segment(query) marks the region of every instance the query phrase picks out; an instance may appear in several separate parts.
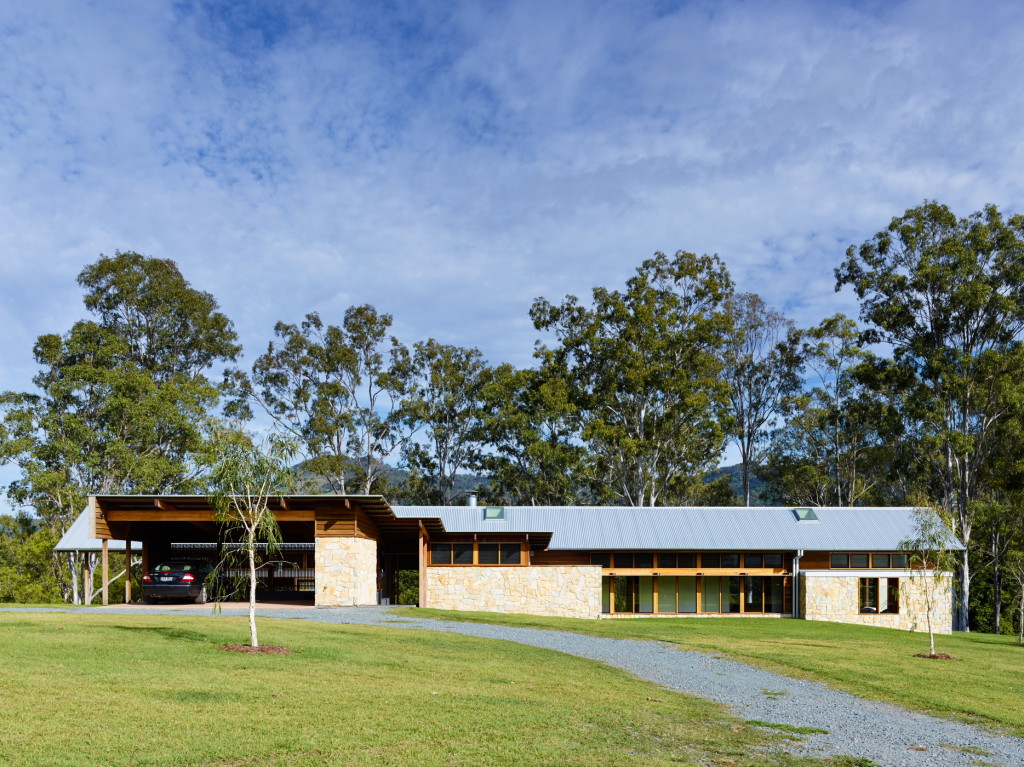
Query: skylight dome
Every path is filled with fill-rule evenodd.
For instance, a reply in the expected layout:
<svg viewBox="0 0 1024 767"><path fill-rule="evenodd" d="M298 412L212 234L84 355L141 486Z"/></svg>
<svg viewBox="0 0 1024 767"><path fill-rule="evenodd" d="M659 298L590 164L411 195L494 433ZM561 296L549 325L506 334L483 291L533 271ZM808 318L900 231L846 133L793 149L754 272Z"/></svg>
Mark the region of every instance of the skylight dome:
<svg viewBox="0 0 1024 767"><path fill-rule="evenodd" d="M814 510L810 508L794 508L793 512L798 522L817 522L819 519Z"/></svg>

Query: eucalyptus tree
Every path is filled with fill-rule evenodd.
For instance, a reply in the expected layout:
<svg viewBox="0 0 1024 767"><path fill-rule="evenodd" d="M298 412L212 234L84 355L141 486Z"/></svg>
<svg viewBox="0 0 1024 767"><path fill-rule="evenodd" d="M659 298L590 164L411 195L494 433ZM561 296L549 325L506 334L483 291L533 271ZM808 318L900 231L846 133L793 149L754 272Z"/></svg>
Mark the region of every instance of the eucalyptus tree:
<svg viewBox="0 0 1024 767"><path fill-rule="evenodd" d="M880 469L885 467L885 442L880 431L884 405L874 389L864 383L863 374L873 358L860 344L857 323L838 313L804 333L800 355L810 375L811 388L788 402L785 421L774 433L765 470L765 475L777 500L785 504L851 506L871 497L881 479Z"/></svg>
<svg viewBox="0 0 1024 767"><path fill-rule="evenodd" d="M729 437L740 450L742 469L742 495L744 505L751 505L750 481L752 472L758 463L771 425L783 411L789 398L799 389L801 361L799 350L799 336L793 323L768 305L755 293L741 293L733 296L727 304L735 326L725 345L723 375L729 386L729 409L733 420Z"/></svg>
<svg viewBox="0 0 1024 767"><path fill-rule="evenodd" d="M861 301L861 317L869 326L869 339L892 345L894 363L907 373L909 417L920 425L921 446L937 479L942 505L952 513L959 537L966 547L960 557L958 577L959 597L954 627L967 630L971 575L969 553L975 521L974 500L979 497L986 466L999 448L996 432L1000 422L1021 412L1021 334L1024 329L1024 215L1005 218L994 205L960 219L944 205L929 201L893 219L889 226L859 247L849 247L843 264L836 270L837 290L849 284Z"/></svg>
<svg viewBox="0 0 1024 767"><path fill-rule="evenodd" d="M192 288L172 261L144 257L131 251L103 257L82 271L77 281L85 290L85 307L93 316L75 323L67 333L42 335L32 350L40 369L31 392L7 392L0 395L0 461L15 464L21 474L7 489L14 504L32 509L52 531L62 534L84 507L89 493L184 493L200 487L210 443L209 425L214 419L221 392L207 374L213 364L234 360L239 351L236 334L210 294Z"/></svg>
<svg viewBox="0 0 1024 767"><path fill-rule="evenodd" d="M248 376L237 370L231 372L232 389L236 397L231 414L243 417L251 415L249 403L255 403L295 440L306 458L304 469L324 479L334 492L343 493L354 489L363 494L382 490L389 470L385 461L400 452L410 437L403 408L413 376L409 350L389 333L394 318L368 305L347 308L340 326L325 324L317 312L309 313L299 326L278 322L267 351L256 360Z"/></svg>
<svg viewBox="0 0 1024 767"><path fill-rule="evenodd" d="M261 445L256 445L250 436L237 429L221 431L216 446L217 455L210 472L208 498L216 519L221 526L226 537L237 540L240 546L228 550L227 558L217 565L230 564L231 556L240 555L247 571L248 611L251 647L259 648L255 611L257 581L257 553L262 545L272 555L281 541L281 534L274 511L270 509L270 501L289 493L295 478L289 464L295 452L294 443L274 433ZM211 576L211 581L219 576L216 569Z"/></svg>
<svg viewBox="0 0 1024 767"><path fill-rule="evenodd" d="M581 435L590 453L590 476L598 491L631 506L652 506L665 501L686 501L701 492L701 478L712 467L724 447L728 386L722 375L722 348L732 329L727 303L733 285L724 264L715 256L699 256L679 250L673 257L660 253L642 263L623 291L594 288L590 307L569 295L558 306L539 298L530 311L537 330L553 332L558 344L551 348L541 346L537 352L544 363L564 369Z"/></svg>
<svg viewBox="0 0 1024 767"><path fill-rule="evenodd" d="M579 440L575 406L571 403L569 386L562 372L546 366L534 369L514 369L510 364L497 367L481 394L485 408L484 431L489 451L482 455L481 464L490 476L489 492L513 505L571 505L587 501L586 449Z"/></svg>
<svg viewBox="0 0 1024 767"><path fill-rule="evenodd" d="M493 374L479 350L442 344L433 339L415 343L412 357L415 376L404 411L407 424L422 434L422 439L408 441L404 451L404 460L412 475L410 490L417 501L450 505L455 497L455 480L458 472L479 467L485 438L483 391Z"/></svg>

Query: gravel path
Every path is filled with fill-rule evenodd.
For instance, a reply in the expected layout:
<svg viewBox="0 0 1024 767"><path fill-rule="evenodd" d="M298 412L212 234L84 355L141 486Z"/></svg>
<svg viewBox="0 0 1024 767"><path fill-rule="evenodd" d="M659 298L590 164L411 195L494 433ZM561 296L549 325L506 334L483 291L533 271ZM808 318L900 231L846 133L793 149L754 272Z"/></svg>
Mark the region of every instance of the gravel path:
<svg viewBox="0 0 1024 767"><path fill-rule="evenodd" d="M814 682L795 680L746 665L658 642L604 638L562 632L492 625L450 622L388 614L387 608L260 608L259 616L331 623L348 623L439 631L522 643L601 661L669 688L726 704L742 719L827 729L828 734L808 735L806 741L790 747L794 753L815 756L847 755L868 758L885 767L937 767L986 764L1013 767L1024 765L1024 739L994 734L977 727L927 716L883 703L864 700ZM104 613L160 613L209 615L209 609L133 607L103 607ZM236 615L245 612L227 607L222 615Z"/></svg>

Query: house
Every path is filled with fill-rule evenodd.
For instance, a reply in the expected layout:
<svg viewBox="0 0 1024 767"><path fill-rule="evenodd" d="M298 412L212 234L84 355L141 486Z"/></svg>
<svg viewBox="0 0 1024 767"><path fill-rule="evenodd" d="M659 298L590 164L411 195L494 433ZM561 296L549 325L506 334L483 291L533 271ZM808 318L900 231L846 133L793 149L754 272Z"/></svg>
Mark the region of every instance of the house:
<svg viewBox="0 0 1024 767"><path fill-rule="evenodd" d="M285 541L279 553L260 572L264 588L308 595L317 606L359 606L396 600L403 571L418 577L419 606L455 610L481 610L585 618L712 616L792 617L909 629L924 624L924 583L934 573L910 570L900 544L916 534L913 508L653 507L392 506L381 496L319 495L279 497L271 503ZM228 545L205 496L94 496L85 512L92 538L142 543L143 566L173 556L211 556ZM951 628L952 600L946 578L932 621L947 633Z"/></svg>

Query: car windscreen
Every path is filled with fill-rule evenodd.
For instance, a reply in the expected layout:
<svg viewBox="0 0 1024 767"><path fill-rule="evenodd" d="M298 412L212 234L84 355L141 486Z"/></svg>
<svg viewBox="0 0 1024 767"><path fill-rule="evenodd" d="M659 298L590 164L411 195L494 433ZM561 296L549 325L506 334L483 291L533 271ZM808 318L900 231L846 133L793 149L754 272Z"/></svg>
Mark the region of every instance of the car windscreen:
<svg viewBox="0 0 1024 767"><path fill-rule="evenodd" d="M201 564L196 562L176 561L162 563L156 567L156 572L162 572L181 571L188 572L198 568Z"/></svg>

